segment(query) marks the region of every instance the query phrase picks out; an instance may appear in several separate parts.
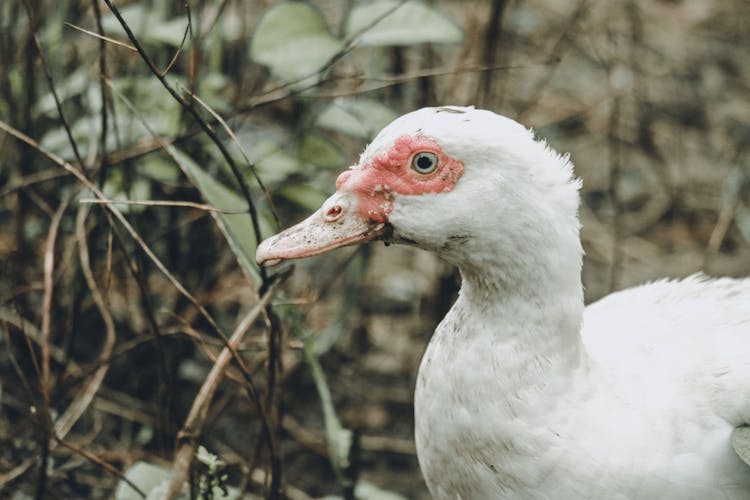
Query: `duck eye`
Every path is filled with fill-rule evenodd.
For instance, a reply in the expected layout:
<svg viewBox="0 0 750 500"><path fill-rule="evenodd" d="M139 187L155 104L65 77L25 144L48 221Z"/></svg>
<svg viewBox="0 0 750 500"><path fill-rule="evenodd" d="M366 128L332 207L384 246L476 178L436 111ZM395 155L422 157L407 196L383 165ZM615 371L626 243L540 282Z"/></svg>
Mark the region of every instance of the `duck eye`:
<svg viewBox="0 0 750 500"><path fill-rule="evenodd" d="M438 163L438 158L436 154L432 152L427 151L423 152L420 152L413 155L411 162L412 169L416 171L417 173L425 175L433 172L437 169Z"/></svg>

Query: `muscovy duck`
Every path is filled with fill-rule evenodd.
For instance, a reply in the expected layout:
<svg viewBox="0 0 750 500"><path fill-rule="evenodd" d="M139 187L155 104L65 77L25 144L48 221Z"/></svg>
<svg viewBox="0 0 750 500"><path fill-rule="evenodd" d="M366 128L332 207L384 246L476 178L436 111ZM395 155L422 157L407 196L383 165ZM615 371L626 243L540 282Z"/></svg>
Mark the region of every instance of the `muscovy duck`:
<svg viewBox="0 0 750 500"><path fill-rule="evenodd" d="M462 278L460 295L431 338L421 363L415 393L415 438L420 466L432 496L441 499L750 499L750 470L731 449L730 438L733 428L750 422L750 279L709 279L699 274L679 281L665 280L617 292L585 308L581 283L582 249L579 237L579 182L573 175L571 163L517 122L487 110L447 106L417 110L397 119L378 134L355 165L337 177L336 192L310 218L262 242L255 258L262 264L314 255L334 248L374 240L411 244L433 252L458 267Z"/></svg>

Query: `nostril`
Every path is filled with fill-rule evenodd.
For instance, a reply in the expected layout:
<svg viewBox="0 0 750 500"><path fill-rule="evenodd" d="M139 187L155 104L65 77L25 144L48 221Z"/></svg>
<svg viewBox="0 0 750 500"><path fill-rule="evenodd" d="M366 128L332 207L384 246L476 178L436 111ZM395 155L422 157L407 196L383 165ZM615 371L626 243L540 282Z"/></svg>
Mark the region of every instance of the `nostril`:
<svg viewBox="0 0 750 500"><path fill-rule="evenodd" d="M326 221L331 222L335 221L339 219L343 213L342 206L337 204L328 209L325 215Z"/></svg>

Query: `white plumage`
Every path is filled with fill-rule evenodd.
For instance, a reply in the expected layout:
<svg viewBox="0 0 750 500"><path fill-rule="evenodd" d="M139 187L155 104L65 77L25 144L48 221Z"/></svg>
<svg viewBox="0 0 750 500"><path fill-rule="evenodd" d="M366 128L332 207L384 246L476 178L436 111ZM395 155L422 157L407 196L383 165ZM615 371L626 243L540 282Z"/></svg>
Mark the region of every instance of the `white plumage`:
<svg viewBox="0 0 750 500"><path fill-rule="evenodd" d="M259 262L304 256L377 236L416 245L436 253L459 267L463 282L459 298L432 337L420 367L415 396L416 440L419 462L431 494L439 499L750 499L750 469L734 454L729 440L734 427L750 422L750 281L695 276L679 281L662 281L615 293L584 309L580 275L582 258L577 210L579 182L572 176L572 165L516 122L488 111L467 108L426 108L403 116L384 129L363 153L357 172L367 176L373 158L390 150L399 137L425 137L435 141L446 155L463 163L464 171L454 186L441 192L414 193L412 188L391 190L386 223L376 223L357 211L368 192L339 192L306 221L262 243L257 254ZM356 234L334 235L308 249L298 238L323 226L328 230L352 218L361 226ZM343 212L342 219L330 220L331 206Z"/></svg>

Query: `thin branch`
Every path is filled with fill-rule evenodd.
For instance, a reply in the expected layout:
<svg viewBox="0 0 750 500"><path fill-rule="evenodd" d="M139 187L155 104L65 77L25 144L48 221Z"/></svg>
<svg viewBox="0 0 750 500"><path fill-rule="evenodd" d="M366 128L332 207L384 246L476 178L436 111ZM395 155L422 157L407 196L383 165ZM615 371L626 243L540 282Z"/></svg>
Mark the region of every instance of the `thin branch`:
<svg viewBox="0 0 750 500"><path fill-rule="evenodd" d="M51 387L50 359L51 331L52 320L51 315L54 288L55 244L61 220L72 196L72 192L63 199L52 219L47 239L44 257L44 293L42 309L41 342L41 385L41 389L46 409L48 409Z"/></svg>
<svg viewBox="0 0 750 500"><path fill-rule="evenodd" d="M109 364L103 362L111 356L115 344L116 336L114 321L111 313L100 291L92 272L88 247L86 239L85 224L88 209L85 205L80 207L76 219L76 238L78 243L79 257L83 274L97 308L104 323L105 333L104 341L97 360L101 363L93 375L82 390L78 392L64 413L55 423L55 433L58 438L64 439L92 402L109 368Z"/></svg>
<svg viewBox="0 0 750 500"><path fill-rule="evenodd" d="M8 328L6 331L10 333L16 329L26 337L41 346L43 341L41 331L36 325L22 316L16 311L7 307L0 307L0 322L14 326L15 329ZM61 349L53 344L48 344L49 354L52 359L59 363L68 363L71 367L78 368L74 361L68 360L65 352Z"/></svg>
<svg viewBox="0 0 750 500"><path fill-rule="evenodd" d="M217 331L227 347L231 350L245 379L248 390L252 395L257 394L249 372L242 359L234 352L234 348L229 345L226 338L215 323L211 323ZM156 137L158 137L146 121L141 118L130 101L121 94L107 81L108 85L139 119L146 130ZM273 434L267 434L272 465L280 472L280 466L278 461L278 457L275 451L275 446ZM164 144L163 149L178 165L181 161L174 154L171 148ZM267 288L271 283L270 279L266 278L262 280L261 289L261 293L264 293ZM265 428L269 428L267 423L265 414L261 414ZM278 480L280 473L272 474L272 477ZM266 311L267 316L272 316L271 311ZM271 330L270 336L274 336L274 330ZM203 313L208 314L203 308ZM274 485L280 487L280 483ZM214 321L209 317L209 321ZM260 400L255 403L260 404Z"/></svg>
<svg viewBox="0 0 750 500"><path fill-rule="evenodd" d="M288 273L272 284L258 302L245 316L235 329L228 343L221 352L195 398L188 416L182 429L179 434L182 440L175 454L172 472L169 483L162 498L168 500L177 498L183 485L187 479L189 468L197 448L197 438L201 433L207 416L210 403L229 363L232 358L232 349L238 349L247 331L262 313L279 285ZM268 423L264 417L265 413L258 394L251 394L252 398L256 405L265 433L270 435Z"/></svg>
<svg viewBox="0 0 750 500"><path fill-rule="evenodd" d="M256 241L262 241L259 218L247 183L231 155L213 129L200 115L194 107L169 84L144 49L117 8L111 0L104 0L108 7L118 20L143 60L162 85L178 103L182 105L214 143L229 166L240 188L243 197L247 203ZM263 282L267 283L268 277L265 268L260 267L259 272Z"/></svg>
<svg viewBox="0 0 750 500"><path fill-rule="evenodd" d="M62 177L66 177L68 174L64 172L60 172L59 169L49 169L28 175L21 178L0 192L0 199L18 190L23 189L32 185L58 179Z"/></svg>
<svg viewBox="0 0 750 500"><path fill-rule="evenodd" d="M145 242L123 214L111 204L105 204L110 213L122 224L130 235L161 272L184 297L197 308L200 314L209 324L226 346L227 338L212 316L166 267ZM55 154L44 149L33 139L1 120L0 121L0 128L14 137L30 146L59 166L72 174L88 189L98 198L102 200L107 200L103 193L79 170L69 163ZM240 367L244 369L244 363L238 355L234 353Z"/></svg>
<svg viewBox="0 0 750 500"><path fill-rule="evenodd" d="M48 460L50 449L50 436L52 432L52 421L50 403L52 389L50 360L51 330L51 312L53 301L55 254L55 244L61 220L72 196L72 190L63 199L52 218L46 241L43 269L44 293L42 304L41 346L41 366L40 389L43 407L38 420L41 426L39 472L37 483L35 498L41 499L45 496L48 471Z"/></svg>
<svg viewBox="0 0 750 500"><path fill-rule="evenodd" d="M114 45L119 46L132 51L137 52L136 48L131 45L86 29L78 26L66 21L64 24L74 29L89 35L98 39L105 42L110 43Z"/></svg>
<svg viewBox="0 0 750 500"><path fill-rule="evenodd" d="M621 205L619 199L617 185L619 181L622 160L621 153L620 140L617 133L619 125L622 99L620 95L616 95L613 100L608 122L607 134L608 140L608 166L609 170L608 191L612 206L611 227L612 243L611 265L609 271L609 289L610 293L616 290L619 278L622 257L621 244L622 229L621 224Z"/></svg>
<svg viewBox="0 0 750 500"><path fill-rule="evenodd" d="M189 85L191 98L195 94L196 84L196 76L197 66L196 62L198 58L198 50L200 46L196 41L192 21L192 14L189 1L185 0L184 4L187 20L186 36L189 34L191 42L189 53L189 62L188 69Z"/></svg>
<svg viewBox="0 0 750 500"><path fill-rule="evenodd" d="M177 61L184 45L186 40L189 33L190 27L189 22L186 26L181 42L172 58L162 73L162 77L166 77L166 76Z"/></svg>
<svg viewBox="0 0 750 500"><path fill-rule="evenodd" d="M4 487L25 473L37 461L37 457L31 457L26 459L18 465L12 469L6 472L0 474L0 489Z"/></svg>
<svg viewBox="0 0 750 500"><path fill-rule="evenodd" d="M217 24L226 7L229 3L229 0L222 0L222 1L218 8L215 9L215 14L212 20L210 21L202 23L205 28L202 32L199 32L199 36L204 39L214 28Z"/></svg>
<svg viewBox="0 0 750 500"><path fill-rule="evenodd" d="M113 466L85 449L77 446L70 442L55 436L54 436L56 443L82 456L91 462L97 465L127 484L138 494L143 498L147 497L146 493L143 491L134 483L121 472Z"/></svg>
<svg viewBox="0 0 750 500"><path fill-rule="evenodd" d="M99 82L101 103L100 118L100 126L99 149L100 154L99 171L99 185L103 187L106 181L108 172L106 158L107 160L107 140L109 129L108 125L109 119L107 106L109 100L106 85L101 77ZM94 12L98 35L100 37L99 50L99 74L106 79L108 75L106 53L107 41L104 37L104 31L99 0L91 0Z"/></svg>
<svg viewBox="0 0 750 500"><path fill-rule="evenodd" d="M492 0L487 25L483 38L480 57L483 64L489 66L494 65L498 52L498 48L502 47L503 51L500 57L508 57L508 49L505 43L505 36L502 30L505 17L510 3L506 0ZM475 97L478 105L486 106L490 105L494 89L493 84L495 81L492 70L480 74L477 80L477 89ZM500 93L501 100L504 93Z"/></svg>
<svg viewBox="0 0 750 500"><path fill-rule="evenodd" d="M356 32L351 35L344 41L341 49L330 57L326 63L320 68L292 80L286 81L269 90L265 94L273 93L290 88L296 88L296 91L300 91L299 84L311 78L322 75L330 69L347 54L358 45L358 38L364 34L387 17L404 5L409 0L399 0L399 2ZM309 86L305 86L304 89L314 88L320 85L320 82L316 81Z"/></svg>
<svg viewBox="0 0 750 500"><path fill-rule="evenodd" d="M245 380L245 387L248 391L254 404L259 408L259 415L264 429L269 429L265 414L262 410L262 404L247 367L245 363L208 311L197 300L169 271L135 230L124 215L111 204L104 204L106 208L122 225L159 270L182 295L195 307L224 343L224 350L229 352L236 362ZM79 170L72 165L55 154L43 149L35 140L1 120L0 121L0 129L6 132L35 149L50 160L72 174L99 199L106 200L104 194ZM269 451L274 460L278 460L278 455L272 432L265 432L268 441ZM275 279L280 275L276 275L267 282L270 286L275 288ZM267 301L263 303L263 307L267 306Z"/></svg>
<svg viewBox="0 0 750 500"><path fill-rule="evenodd" d="M78 201L82 204L103 204L149 206L182 207L192 208L210 212L214 212L226 214L244 214L248 212L247 209L229 210L231 209L221 209L210 205L184 201L158 200L114 200L108 199L104 200L88 198L85 198Z"/></svg>
<svg viewBox="0 0 750 500"><path fill-rule="evenodd" d="M580 0L572 13L563 27L558 38L552 46L547 52L550 58L561 62L564 52L569 49L570 33L575 27L579 25L590 11L589 6L589 0ZM528 96L519 108L517 113L520 120L527 116L540 101L540 97L551 80L558 66L559 65L552 65L547 72L537 79L532 87L530 92L526 92Z"/></svg>
<svg viewBox="0 0 750 500"><path fill-rule="evenodd" d="M54 99L59 116L74 154L83 172L87 173L86 165L78 149L77 143L73 137L71 128L67 120L55 86L53 78L45 57L41 43L35 33L32 32L32 36L49 88ZM30 25L33 26L32 9L27 0L23 0L26 10Z"/></svg>
<svg viewBox="0 0 750 500"><path fill-rule="evenodd" d="M538 62L515 65L500 65L488 66L478 65L428 69L416 71L407 74L378 77L365 77L361 75L341 75L324 78L319 82L312 83L306 86L289 90L282 86L273 88L252 98L249 103L239 108L238 111L245 112L299 95L303 95L306 91L324 84L349 81L354 81L361 84L368 82L384 82L364 88L357 87L349 90L336 90L329 92L318 92L313 98L330 98L353 95L360 95L381 90L413 80L429 77L450 76L462 73L496 71L519 69L540 65L558 64L561 59L552 57Z"/></svg>
<svg viewBox="0 0 750 500"><path fill-rule="evenodd" d="M250 159L247 153L239 140L223 118L217 113L206 103L196 95L191 96L217 120L224 129L238 149L263 193L275 222L276 227L280 227L279 219L275 207L268 190L257 172L256 166Z"/></svg>

